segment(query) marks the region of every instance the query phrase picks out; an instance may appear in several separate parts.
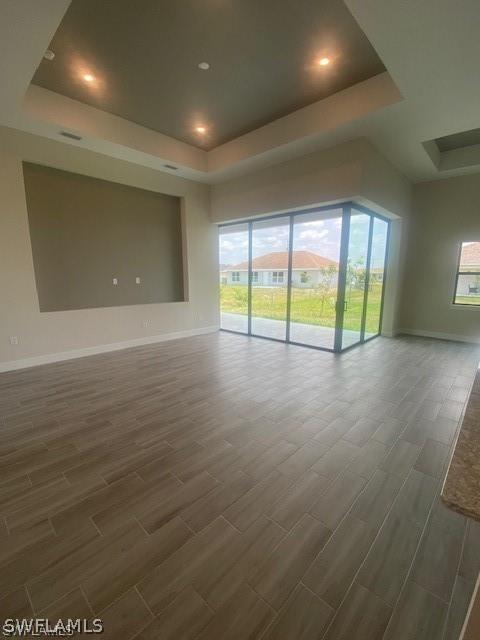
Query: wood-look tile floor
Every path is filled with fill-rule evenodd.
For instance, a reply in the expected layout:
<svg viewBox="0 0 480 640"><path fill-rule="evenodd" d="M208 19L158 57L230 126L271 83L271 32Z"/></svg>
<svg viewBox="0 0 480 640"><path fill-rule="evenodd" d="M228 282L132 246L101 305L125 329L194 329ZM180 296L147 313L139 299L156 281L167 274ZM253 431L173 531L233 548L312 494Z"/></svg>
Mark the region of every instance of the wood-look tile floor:
<svg viewBox="0 0 480 640"><path fill-rule="evenodd" d="M473 346L423 339L378 339L340 356L259 339L220 333L44 366L0 375L0 610L2 617L102 617L108 639L231 640L456 640L480 565L480 527L443 507L437 497L456 431L480 355Z"/></svg>

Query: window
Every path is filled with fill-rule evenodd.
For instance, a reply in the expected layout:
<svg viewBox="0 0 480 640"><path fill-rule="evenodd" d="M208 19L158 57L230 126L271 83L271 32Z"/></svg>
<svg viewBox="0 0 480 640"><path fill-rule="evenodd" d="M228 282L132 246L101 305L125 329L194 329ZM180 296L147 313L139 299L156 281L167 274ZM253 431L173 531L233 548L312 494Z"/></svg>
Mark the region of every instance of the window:
<svg viewBox="0 0 480 640"><path fill-rule="evenodd" d="M480 306L480 242L462 242L460 249L459 265L458 265L455 289L454 304L468 306Z"/></svg>
<svg viewBox="0 0 480 640"><path fill-rule="evenodd" d="M272 272L272 280L273 284L283 284L284 280L284 272L282 271L276 271Z"/></svg>
<svg viewBox="0 0 480 640"><path fill-rule="evenodd" d="M309 280L309 277L307 272L305 271L300 273L300 281L302 284L306 284Z"/></svg>
<svg viewBox="0 0 480 640"><path fill-rule="evenodd" d="M252 283L258 283L259 277L258 271L253 271L252 274Z"/></svg>
<svg viewBox="0 0 480 640"><path fill-rule="evenodd" d="M240 282L240 272L236 271L233 271L232 274L232 282Z"/></svg>

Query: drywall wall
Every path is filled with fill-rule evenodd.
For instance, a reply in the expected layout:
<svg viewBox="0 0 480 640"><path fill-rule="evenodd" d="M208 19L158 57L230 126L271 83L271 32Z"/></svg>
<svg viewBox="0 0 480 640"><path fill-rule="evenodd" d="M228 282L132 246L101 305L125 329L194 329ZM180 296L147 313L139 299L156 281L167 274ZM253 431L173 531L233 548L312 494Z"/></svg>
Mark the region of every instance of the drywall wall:
<svg viewBox="0 0 480 640"><path fill-rule="evenodd" d="M218 325L217 228L209 221L209 191L207 186L102 155L73 146L5 128L0 128L0 254L1 258L0 283L0 363L35 357L55 353L96 347L112 343L152 339L174 333L192 333ZM21 161L32 162L182 198L182 214L185 218L183 243L185 251L186 285L187 301L182 302L41 313L36 290ZM11 345L9 339L14 336L18 337L19 345Z"/></svg>
<svg viewBox="0 0 480 640"><path fill-rule="evenodd" d="M54 311L163 302L178 302L184 300L182 250L181 199L176 197L31 163L23 162L23 171L30 232L40 311Z"/></svg>
<svg viewBox="0 0 480 640"><path fill-rule="evenodd" d="M225 182L213 185L211 192L211 219L216 222L224 222L259 215L264 215L316 205L320 203L349 199L359 194L362 170L359 158L364 145L361 139L319 152L274 165Z"/></svg>
<svg viewBox="0 0 480 640"><path fill-rule="evenodd" d="M480 241L480 174L476 174L416 184L413 191L412 212L408 237L408 246L406 258L406 267L401 306L401 326L403 330L416 334L470 341L480 342L480 308L459 307L452 304L455 283L459 246L462 241Z"/></svg>
<svg viewBox="0 0 480 640"><path fill-rule="evenodd" d="M263 215L311 206L323 203L352 199L364 200L379 211L401 217L408 215L411 195L411 186L408 180L375 150L372 144L363 137L342 144L265 168L212 186L211 199L211 215L214 222L224 222L259 215Z"/></svg>

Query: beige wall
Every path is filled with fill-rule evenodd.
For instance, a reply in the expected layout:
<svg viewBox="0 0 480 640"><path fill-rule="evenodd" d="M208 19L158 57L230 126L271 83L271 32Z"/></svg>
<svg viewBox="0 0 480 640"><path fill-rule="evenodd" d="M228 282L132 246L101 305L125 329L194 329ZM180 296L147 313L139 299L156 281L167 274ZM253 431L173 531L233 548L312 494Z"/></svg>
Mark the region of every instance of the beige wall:
<svg viewBox="0 0 480 640"><path fill-rule="evenodd" d="M69 145L3 128L0 132L0 248L1 265L0 274L0 363L59 352L98 346L182 331L196 331L203 327L218 325L217 253L217 229L209 220L209 190L206 186ZM188 273L188 302L169 303L47 313L40 313L35 283L22 172L22 160L54 167L184 198L185 232L186 237ZM18 336L19 343L16 347L9 343L9 336Z"/></svg>
<svg viewBox="0 0 480 640"><path fill-rule="evenodd" d="M259 215L263 215L331 202L352 199L360 200L380 211L402 217L408 215L411 195L411 185L405 177L377 152L371 143L363 137L342 144L271 166L213 186L211 195L212 221L222 222Z"/></svg>
<svg viewBox="0 0 480 640"><path fill-rule="evenodd" d="M415 333L455 339L480 342L480 308L457 307L452 304L459 247L461 241L480 241L480 174L476 174L417 184L413 192L412 215L408 238L408 249L406 259L406 271L401 304L401 325L404 330Z"/></svg>
<svg viewBox="0 0 480 640"><path fill-rule="evenodd" d="M305 207L333 201L352 198L359 193L362 169L359 159L365 146L363 140L356 140L327 150L304 156L257 171L213 186L211 194L211 213L213 222L222 222L259 215L263 215Z"/></svg>

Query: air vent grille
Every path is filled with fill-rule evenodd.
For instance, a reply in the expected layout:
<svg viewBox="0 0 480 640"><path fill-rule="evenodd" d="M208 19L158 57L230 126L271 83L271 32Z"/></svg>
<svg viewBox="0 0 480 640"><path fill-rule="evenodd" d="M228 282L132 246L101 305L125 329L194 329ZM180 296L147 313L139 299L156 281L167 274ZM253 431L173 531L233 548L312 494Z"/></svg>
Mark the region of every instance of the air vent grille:
<svg viewBox="0 0 480 640"><path fill-rule="evenodd" d="M79 136L75 134L63 131L61 131L60 134L61 135L68 138L75 140L79 140L83 139Z"/></svg>

